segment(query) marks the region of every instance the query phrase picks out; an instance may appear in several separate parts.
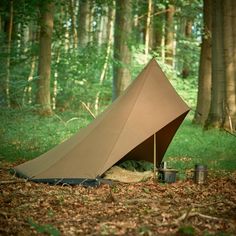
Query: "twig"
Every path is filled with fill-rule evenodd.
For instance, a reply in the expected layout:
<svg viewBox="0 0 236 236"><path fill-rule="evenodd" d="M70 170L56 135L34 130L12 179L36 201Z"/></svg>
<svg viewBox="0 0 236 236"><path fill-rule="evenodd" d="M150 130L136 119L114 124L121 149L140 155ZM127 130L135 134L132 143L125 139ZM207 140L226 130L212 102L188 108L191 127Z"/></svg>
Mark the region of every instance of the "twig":
<svg viewBox="0 0 236 236"><path fill-rule="evenodd" d="M211 216L196 212L194 212L190 214L189 217L196 216L198 216L206 219L215 220L223 220L225 219Z"/></svg>
<svg viewBox="0 0 236 236"><path fill-rule="evenodd" d="M28 182L25 180L6 180L4 181L0 181L0 184L10 184L21 183Z"/></svg>
<svg viewBox="0 0 236 236"><path fill-rule="evenodd" d="M95 120L96 117L90 109L85 103L81 101L82 104L90 114Z"/></svg>
<svg viewBox="0 0 236 236"><path fill-rule="evenodd" d="M209 206L210 206L221 203L225 203L225 201L220 200L212 203L202 204L193 204L193 207L199 208L203 208Z"/></svg>
<svg viewBox="0 0 236 236"><path fill-rule="evenodd" d="M182 215L178 218L177 219L170 223L167 223L169 222L159 224L158 226L170 226L172 225L177 226L181 225L179 224L184 221L188 218L196 216L206 219L215 220L219 221L220 220L222 221L226 219L211 216L207 215L197 212L190 212L194 209L193 208L189 208L191 209L189 210Z"/></svg>

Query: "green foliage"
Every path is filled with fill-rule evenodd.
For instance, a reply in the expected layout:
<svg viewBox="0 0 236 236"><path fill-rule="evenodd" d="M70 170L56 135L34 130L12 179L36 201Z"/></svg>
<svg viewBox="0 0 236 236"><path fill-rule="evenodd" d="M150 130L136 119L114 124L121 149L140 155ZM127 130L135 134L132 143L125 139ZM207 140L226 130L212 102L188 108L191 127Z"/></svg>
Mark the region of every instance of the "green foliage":
<svg viewBox="0 0 236 236"><path fill-rule="evenodd" d="M221 131L221 132L214 130L205 131L197 125L192 124L190 120L186 119L182 126L179 129L168 149L164 160L168 162L173 168L182 169L189 169L193 168L196 163L200 163L204 164L208 166L208 168L217 170L224 169L232 171L236 169L235 154L236 156L236 146L235 137L225 132Z"/></svg>
<svg viewBox="0 0 236 236"><path fill-rule="evenodd" d="M191 226L182 226L178 229L177 234L177 235L186 236L191 236L195 235L195 229Z"/></svg>
<svg viewBox="0 0 236 236"><path fill-rule="evenodd" d="M148 235L146 236L152 235L152 232L150 228L148 227L150 226L142 226L140 227L139 227L138 231L139 235Z"/></svg>
<svg viewBox="0 0 236 236"><path fill-rule="evenodd" d="M37 223L32 219L28 219L28 222L31 227L35 229L37 233L46 234L52 236L59 236L61 235L59 230L55 227L49 224L44 224L42 225Z"/></svg>
<svg viewBox="0 0 236 236"><path fill-rule="evenodd" d="M58 108L63 106L67 109L76 109L76 111L82 102L94 106L94 102L96 97L99 92L100 96L100 105L101 107L105 105L110 102L112 89L111 88L111 76L110 65L106 74L106 80L100 85L100 78L103 68L105 61L105 56L106 45L100 48L95 45L88 45L87 47L80 49L75 50L71 50L68 52L62 50L59 54L60 54L60 60L57 62L54 61L52 65L52 81L55 80L55 70L59 76L57 79L58 86L57 103Z"/></svg>
<svg viewBox="0 0 236 236"><path fill-rule="evenodd" d="M6 109L2 109L0 113L1 120L0 129L0 137L1 141L0 146L0 154L7 157L9 161L19 158L27 159L31 159L45 152L63 141L67 139L81 128L87 125L91 121L91 117L88 117L86 113L85 114L75 113L68 113L56 114L51 117L41 117L36 114L31 110L27 109L22 110L20 109L12 110Z"/></svg>

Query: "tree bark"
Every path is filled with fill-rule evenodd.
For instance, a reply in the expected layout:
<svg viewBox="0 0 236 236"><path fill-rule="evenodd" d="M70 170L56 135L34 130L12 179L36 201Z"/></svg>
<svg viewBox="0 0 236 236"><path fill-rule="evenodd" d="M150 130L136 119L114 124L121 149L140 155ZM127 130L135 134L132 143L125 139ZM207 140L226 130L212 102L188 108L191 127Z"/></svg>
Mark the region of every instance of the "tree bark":
<svg viewBox="0 0 236 236"><path fill-rule="evenodd" d="M152 50L156 52L161 57L163 62L164 62L165 53L164 48L164 40L165 42L164 35L164 18L163 16L165 12L163 12L156 6L154 6L153 23L153 31L152 38L153 36L152 43ZM158 13L160 14L157 14Z"/></svg>
<svg viewBox="0 0 236 236"><path fill-rule="evenodd" d="M77 48L78 46L78 38L76 24L76 11L74 10L75 6L75 4L74 0L70 0L69 5L70 12L71 24L71 30L73 41L73 48Z"/></svg>
<svg viewBox="0 0 236 236"><path fill-rule="evenodd" d="M151 25L153 10L153 5L152 0L148 0L147 18L146 23L145 40L145 53L146 61L148 61L148 57L149 49L150 42L152 38L151 35L152 32L150 31L152 30Z"/></svg>
<svg viewBox="0 0 236 236"><path fill-rule="evenodd" d="M84 47L88 44L89 40L90 22L90 1L88 0L80 0L79 8L79 12L78 29L78 42L80 47Z"/></svg>
<svg viewBox="0 0 236 236"><path fill-rule="evenodd" d="M170 5L169 3L167 7L166 18L165 35L165 61L167 65L173 66L174 48L174 20L175 8L172 2L174 1L170 1Z"/></svg>
<svg viewBox="0 0 236 236"><path fill-rule="evenodd" d="M117 98L125 89L129 85L131 78L131 74L129 68L131 61L131 51L129 46L129 42L131 35L131 29L132 25L131 16L132 10L131 6L132 0L125 0L127 1L120 0L116 0L116 12L115 27L114 50L113 76L113 100Z"/></svg>
<svg viewBox="0 0 236 236"><path fill-rule="evenodd" d="M111 6L109 6L108 13L107 31L108 35L107 40L107 44L106 55L103 67L99 80L99 85L102 86L105 79L109 64L109 60L112 48L112 44L114 23L115 11L114 9L115 1L113 1ZM97 92L95 102L95 115L98 115L99 107L100 96L100 92L101 91Z"/></svg>
<svg viewBox="0 0 236 236"><path fill-rule="evenodd" d="M54 5L52 2L42 1L40 8L41 19L40 20L41 27L40 32L39 58L38 73L39 78L38 80L37 103L39 105L38 110L41 115L51 115L52 113L50 97L50 85L51 63L51 46L53 26L53 17Z"/></svg>
<svg viewBox="0 0 236 236"><path fill-rule="evenodd" d="M189 40L192 36L192 29L193 21L191 19L187 19L185 23L185 38ZM188 77L190 73L190 71L189 62L185 60L183 64L182 74L182 78L184 78L184 79Z"/></svg>
<svg viewBox="0 0 236 236"><path fill-rule="evenodd" d="M235 74L236 70L236 66L234 63L234 55L233 53L235 52L234 45L235 47L233 35L235 25L233 23L233 4L234 0L229 0L225 1L223 6L224 14L224 28L223 26L224 32L224 50L225 68L226 90L226 104L225 113L226 111L224 122L224 129L228 130L232 132L235 130L236 126L236 88L235 90L236 86L235 80L236 80Z"/></svg>
<svg viewBox="0 0 236 236"><path fill-rule="evenodd" d="M212 7L212 1L210 0L204 0L204 7L203 11L204 23L204 30L202 35L202 39L199 70L198 84L198 88L197 105L195 114L194 119L193 121L198 124L204 125L206 120L207 119L210 107L211 99L211 75L212 71L211 66L211 47L212 47L211 43L212 19L211 15Z"/></svg>
<svg viewBox="0 0 236 236"><path fill-rule="evenodd" d="M10 107L10 72L11 52L12 30L13 32L13 0L11 0L9 3L9 16L7 22L7 27L6 31L7 35L6 55L6 77L4 85L4 89L5 99L7 107Z"/></svg>
<svg viewBox="0 0 236 236"><path fill-rule="evenodd" d="M210 127L215 128L222 128L223 123L224 119L225 97L225 72L224 68L225 64L224 61L223 38L223 7L224 3L222 0L218 0L213 2L212 11L212 85L211 96L212 94L211 101L210 110L205 125L205 129Z"/></svg>

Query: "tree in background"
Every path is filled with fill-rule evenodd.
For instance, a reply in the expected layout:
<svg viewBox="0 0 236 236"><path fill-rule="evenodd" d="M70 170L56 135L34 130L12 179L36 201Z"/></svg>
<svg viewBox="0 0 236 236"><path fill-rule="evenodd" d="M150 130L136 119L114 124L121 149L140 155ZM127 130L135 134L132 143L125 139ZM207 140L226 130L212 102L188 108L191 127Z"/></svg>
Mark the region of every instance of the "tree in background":
<svg viewBox="0 0 236 236"><path fill-rule="evenodd" d="M12 43L13 23L13 11L14 5L13 0L10 1L6 2L5 1L5 5L2 5L1 8L5 7L6 13L2 18L1 16L1 31L4 32L2 54L3 52L4 57L2 61L3 72L2 73L6 76L4 77L1 76L1 80L2 86L1 85L2 99L2 103L7 106L10 107L10 75L11 69L10 71L11 61L11 49Z"/></svg>
<svg viewBox="0 0 236 236"><path fill-rule="evenodd" d="M171 66L173 66L174 50L174 17L175 11L174 0L170 0L166 7L166 15L165 34L165 63Z"/></svg>
<svg viewBox="0 0 236 236"><path fill-rule="evenodd" d="M45 115L49 115L52 113L51 104L50 87L51 65L51 46L53 26L53 16L54 6L53 2L42 1L40 5L40 15L41 13L40 22L40 32L39 53L38 76L39 76L38 80L37 97L37 104L39 105L38 109L40 114Z"/></svg>
<svg viewBox="0 0 236 236"><path fill-rule="evenodd" d="M224 1L223 10L224 14L223 17L224 25L223 23L224 42L224 46L223 44L224 49L225 69L225 81L226 85L225 92L226 99L225 104L225 111L224 122L223 127L226 129L231 131L236 130L236 61L234 61L236 50L236 37L235 33L236 13L235 14L236 9L236 5L234 0L230 0L225 2Z"/></svg>
<svg viewBox="0 0 236 236"><path fill-rule="evenodd" d="M78 18L79 16L78 25L78 42L81 47L85 47L88 44L89 40L91 17L91 5L90 7L91 1L89 0L80 0L79 3L79 11Z"/></svg>
<svg viewBox="0 0 236 236"><path fill-rule="evenodd" d="M131 61L131 51L129 43L131 35L132 23L131 18L132 14L132 10L131 6L132 1L130 0L125 1L121 0L117 0L116 3L115 27L114 42L114 52L113 75L113 99L116 99L129 84L131 79L130 67Z"/></svg>
<svg viewBox="0 0 236 236"><path fill-rule="evenodd" d="M202 35L201 52L199 68L198 81L198 86L197 105L194 118L194 122L198 124L204 125L208 115L210 107L211 99L211 44L212 38L211 34L212 28L212 19L211 15L212 1L210 0L204 0L203 19L204 24L203 29Z"/></svg>
<svg viewBox="0 0 236 236"><path fill-rule="evenodd" d="M234 56L232 52L235 52L236 42L235 34L233 33L235 30L233 26L234 19L234 15L235 6L234 1L227 1L227 3L221 0L214 2L212 9L212 80L211 99L210 110L205 125L206 128L212 127L215 128L223 128L232 132L235 130L236 124L236 103L235 94L236 90L235 86L236 74L236 66L234 62Z"/></svg>

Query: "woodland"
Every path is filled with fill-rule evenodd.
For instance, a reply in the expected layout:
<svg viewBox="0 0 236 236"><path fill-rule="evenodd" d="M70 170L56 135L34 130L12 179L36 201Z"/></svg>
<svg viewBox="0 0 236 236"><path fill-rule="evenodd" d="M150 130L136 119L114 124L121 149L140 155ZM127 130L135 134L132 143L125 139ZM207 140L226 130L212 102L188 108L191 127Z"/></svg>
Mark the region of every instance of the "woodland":
<svg viewBox="0 0 236 236"><path fill-rule="evenodd" d="M186 235L225 236L236 235L236 27L236 0L56 0L0 0L0 185L0 235ZM37 157L64 141L90 123L114 101L129 86L139 73L152 58L156 60L177 92L190 107L190 112L176 134L163 159L172 167L178 170L178 177L175 183L160 183L154 178L132 183L123 183L115 180L112 184L101 184L97 188L65 185L50 185L31 182L11 175L9 171L14 166ZM193 168L197 162L208 166L208 177L205 184L196 184L193 179ZM141 171L128 162L124 167L130 170ZM153 166L143 164L142 170L151 170Z"/></svg>

